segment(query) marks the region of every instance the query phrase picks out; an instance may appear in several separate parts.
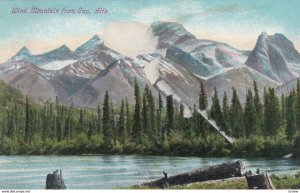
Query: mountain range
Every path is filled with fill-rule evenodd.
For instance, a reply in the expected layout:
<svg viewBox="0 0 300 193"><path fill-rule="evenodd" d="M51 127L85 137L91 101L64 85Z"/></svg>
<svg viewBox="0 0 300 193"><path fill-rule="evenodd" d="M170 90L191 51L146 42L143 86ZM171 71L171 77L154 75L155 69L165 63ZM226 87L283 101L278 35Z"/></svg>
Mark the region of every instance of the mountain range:
<svg viewBox="0 0 300 193"><path fill-rule="evenodd" d="M188 106L198 104L199 87L201 80L204 84L209 96L212 96L215 86L218 90L221 97L225 91L231 98L231 88L236 87L241 101L245 101L246 90L252 86L253 79L261 90L265 87L275 87L279 93L287 92L291 89L300 73L300 55L291 41L281 34L269 35L263 31L259 36L253 50L246 51L237 49L225 43L210 40L198 39L184 28L182 24L171 22L153 22L149 29L153 35L158 37L157 49L152 53L142 54L132 58L123 55L106 46L104 41L96 35L73 51L65 45L43 54L37 55L31 54L30 50L26 47L21 48L17 53L6 62L0 65L0 78L26 95L42 101L56 99L67 104L73 104L80 107L88 107L95 108L103 99L105 91L109 89L113 102L118 103L126 96L130 102L134 103L134 83L135 77L142 89L148 84L153 93L157 96L158 92L166 96L172 94L175 100Z"/></svg>

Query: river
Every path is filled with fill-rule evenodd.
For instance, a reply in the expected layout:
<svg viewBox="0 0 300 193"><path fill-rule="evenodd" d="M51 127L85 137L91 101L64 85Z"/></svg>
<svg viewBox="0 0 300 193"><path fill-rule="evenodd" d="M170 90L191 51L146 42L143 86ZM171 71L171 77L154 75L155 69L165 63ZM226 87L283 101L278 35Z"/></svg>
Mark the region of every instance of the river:
<svg viewBox="0 0 300 193"><path fill-rule="evenodd" d="M162 171L166 171L170 175L175 174L229 161L239 160L232 158L210 158L188 157L147 156L141 156L131 155L127 156L111 155L99 155L95 156L0 156L0 189L44 189L45 183L46 175L57 169L62 170L63 174L63 178L68 189L108 189L122 187L126 187L146 181L163 177ZM238 159L244 162L245 169L254 171L259 167L262 172L275 173L279 175L290 174L294 174L300 171L300 159Z"/></svg>

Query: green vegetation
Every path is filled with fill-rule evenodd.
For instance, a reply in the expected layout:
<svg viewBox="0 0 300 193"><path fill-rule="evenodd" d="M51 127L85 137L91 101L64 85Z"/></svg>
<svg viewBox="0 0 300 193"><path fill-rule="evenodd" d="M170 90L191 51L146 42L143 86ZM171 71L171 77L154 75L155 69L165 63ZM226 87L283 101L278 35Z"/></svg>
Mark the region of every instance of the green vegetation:
<svg viewBox="0 0 300 193"><path fill-rule="evenodd" d="M299 157L300 142L299 131L300 107L298 98L300 91L300 85L298 80L297 91L293 90L288 96L282 96L280 101L273 88L265 89L263 104L258 94L258 88L254 81L253 90L249 89L247 93L245 107L243 108L239 100L236 89L232 88L232 98L230 103L225 92L221 106L217 89L212 99L212 104L208 115L228 134L238 139L234 146L229 145L207 122L197 111L198 105L202 111L208 108L207 95L202 83L200 87L199 104L191 108L192 115L189 119L184 117L184 106L175 102L170 94L165 101L159 93L157 102L147 85L142 91L135 80L135 103L132 107L124 97L120 106L114 106L109 92L105 93L104 101L94 109L83 109L77 108L72 105L68 106L61 104L58 100L54 103L48 101L44 103L32 100L23 96L16 90L10 87L1 81L0 86L0 154L12 155L17 154L92 154L103 153L163 155L198 156L229 156L266 157L279 157L289 153L293 149L295 155Z"/></svg>
<svg viewBox="0 0 300 193"><path fill-rule="evenodd" d="M200 182L183 185L179 185L166 188L167 189L248 189L247 181L245 177L242 177L238 178L232 178L219 180L211 181ZM300 174L292 175L278 176L273 174L270 177L274 186L275 186L275 189L291 189L300 184ZM151 189L153 188L145 187L138 187L135 186L128 189ZM124 188L119 188L122 189Z"/></svg>
<svg viewBox="0 0 300 193"><path fill-rule="evenodd" d="M195 183L187 185L171 187L169 188L174 189L248 189L246 178L240 178L236 179L231 179L212 181ZM294 176L289 175L287 176L277 176L273 174L273 175L270 176L273 184L275 187L275 189L291 189L300 184L300 177L299 173Z"/></svg>
<svg viewBox="0 0 300 193"><path fill-rule="evenodd" d="M247 182L245 178L241 178L237 179L233 179L235 180L230 179L213 181L204 182L194 183L186 185L170 187L172 189L248 189L248 187Z"/></svg>

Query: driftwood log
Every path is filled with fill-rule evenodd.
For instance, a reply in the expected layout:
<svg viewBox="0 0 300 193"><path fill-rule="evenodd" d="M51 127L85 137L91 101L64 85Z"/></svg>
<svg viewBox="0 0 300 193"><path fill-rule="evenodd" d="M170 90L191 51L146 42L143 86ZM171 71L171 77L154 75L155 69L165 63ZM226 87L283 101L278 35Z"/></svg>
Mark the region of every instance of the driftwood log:
<svg viewBox="0 0 300 193"><path fill-rule="evenodd" d="M58 170L57 170L52 173L54 174L48 174L46 178L46 189L66 189L65 183L64 183L62 175L62 171L58 172Z"/></svg>
<svg viewBox="0 0 300 193"><path fill-rule="evenodd" d="M248 184L248 188L251 189L275 189L271 180L268 174L267 173L265 174L249 175L246 174L245 176Z"/></svg>
<svg viewBox="0 0 300 193"><path fill-rule="evenodd" d="M167 186L181 185L186 184L211 180L225 179L228 178L237 177L241 177L242 175L242 169L243 167L242 162L238 161L234 162L224 163L223 164L217 165L202 169L197 170L168 177L166 173L164 172L165 177L158 180L153 181L144 183L138 186L147 187L154 187L163 188Z"/></svg>

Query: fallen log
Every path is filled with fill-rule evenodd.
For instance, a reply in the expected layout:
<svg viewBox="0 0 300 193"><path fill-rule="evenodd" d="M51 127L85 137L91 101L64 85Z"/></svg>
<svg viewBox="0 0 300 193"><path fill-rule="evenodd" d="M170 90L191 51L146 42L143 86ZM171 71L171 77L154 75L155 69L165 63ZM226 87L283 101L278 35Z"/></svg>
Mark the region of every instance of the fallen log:
<svg viewBox="0 0 300 193"><path fill-rule="evenodd" d="M197 170L168 177L164 172L165 177L154 181L144 183L138 186L144 187L148 187L155 188L153 187L163 188L169 186L188 184L190 183L206 181L223 179L235 177L241 177L242 175L242 170L243 166L242 162L238 161L234 162L224 163L219 165L211 166L207 168Z"/></svg>
<svg viewBox="0 0 300 193"><path fill-rule="evenodd" d="M248 175L246 174L245 176L248 184L248 188L251 189L275 189L271 180L268 174L262 174L252 175Z"/></svg>
<svg viewBox="0 0 300 193"><path fill-rule="evenodd" d="M52 173L54 174L48 174L46 178L46 189L66 189L65 183L64 183L62 175L62 171L58 172L58 170L57 170Z"/></svg>

